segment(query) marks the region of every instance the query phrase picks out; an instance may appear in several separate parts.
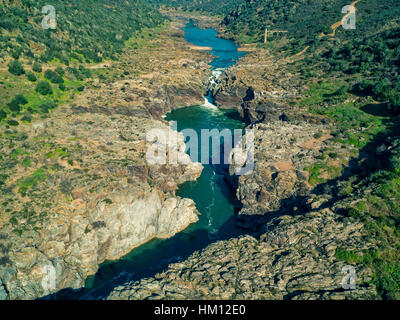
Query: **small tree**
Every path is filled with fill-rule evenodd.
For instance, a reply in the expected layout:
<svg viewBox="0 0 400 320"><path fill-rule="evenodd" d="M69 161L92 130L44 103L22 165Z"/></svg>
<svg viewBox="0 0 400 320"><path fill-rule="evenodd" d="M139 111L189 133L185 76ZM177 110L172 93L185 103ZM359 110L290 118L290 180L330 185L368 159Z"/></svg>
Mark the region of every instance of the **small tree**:
<svg viewBox="0 0 400 320"><path fill-rule="evenodd" d="M15 120L11 119L12 120L8 120L7 123L9 126L18 126L19 124L19 122Z"/></svg>
<svg viewBox="0 0 400 320"><path fill-rule="evenodd" d="M8 70L10 73L18 76L24 74L25 72L25 71L22 65L18 60L14 60L8 64Z"/></svg>
<svg viewBox="0 0 400 320"><path fill-rule="evenodd" d="M3 110L0 110L0 121L5 119L7 117L7 113Z"/></svg>
<svg viewBox="0 0 400 320"><path fill-rule="evenodd" d="M390 96L389 102L389 106L390 112L394 115L400 115L400 94L396 94L391 97Z"/></svg>
<svg viewBox="0 0 400 320"><path fill-rule="evenodd" d="M21 111L21 105L24 105L28 103L27 99L22 95L18 93L8 105L10 111L18 113Z"/></svg>
<svg viewBox="0 0 400 320"><path fill-rule="evenodd" d="M65 71L64 70L62 67L58 66L55 70L61 77L64 76Z"/></svg>
<svg viewBox="0 0 400 320"><path fill-rule="evenodd" d="M41 94L44 95L52 94L52 89L49 83L48 82L43 80L38 83L36 87L36 91Z"/></svg>
<svg viewBox="0 0 400 320"><path fill-rule="evenodd" d="M48 69L47 71L46 69L45 75L44 73L45 78L49 80L53 83L60 84L64 82L64 81L61 76L57 73L53 71Z"/></svg>
<svg viewBox="0 0 400 320"><path fill-rule="evenodd" d="M27 75L28 80L32 82L38 81L37 80L37 78L33 72L28 72Z"/></svg>
<svg viewBox="0 0 400 320"><path fill-rule="evenodd" d="M42 67L40 63L36 62L33 64L32 70L36 72L41 73L42 71Z"/></svg>

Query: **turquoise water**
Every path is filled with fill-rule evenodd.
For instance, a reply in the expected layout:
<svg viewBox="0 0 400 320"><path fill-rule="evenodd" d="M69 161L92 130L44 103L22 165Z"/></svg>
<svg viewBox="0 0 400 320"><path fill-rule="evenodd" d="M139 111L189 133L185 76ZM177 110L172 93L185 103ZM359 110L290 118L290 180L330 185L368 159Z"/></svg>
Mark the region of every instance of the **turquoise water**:
<svg viewBox="0 0 400 320"><path fill-rule="evenodd" d="M239 208L232 186L225 179L227 167L220 165L205 165L201 176L196 182L188 182L179 187L177 194L182 197L193 199L200 214L200 220L172 238L165 240L153 240L139 247L120 260L102 264L97 274L87 280L85 288L78 291L64 290L51 297L58 299L98 299L108 294L114 287L129 281L151 276L166 269L169 264L186 258L195 251L199 250L216 241L237 236L243 232L236 228L234 222L234 214ZM195 129L198 133L202 129L244 129L244 124L239 119L238 115L235 111L220 110L211 104L213 100L208 96L209 103L202 106L196 106L179 109L168 114L166 120L177 121L178 131L187 128ZM186 40L196 45L211 47L215 58L211 64L213 69L232 66L243 53L239 53L234 42L217 38L217 31L209 29L203 31L189 23L184 30Z"/></svg>
<svg viewBox="0 0 400 320"><path fill-rule="evenodd" d="M217 37L218 33L212 29L200 29L196 27L191 23L188 23L184 29L185 35L185 39L189 42L194 44L198 46L211 47L213 51L211 51L215 58L210 64L213 69L222 68L226 68L231 66L235 64L239 58L245 55L246 53L238 51L236 44L232 41L227 40L223 39Z"/></svg>

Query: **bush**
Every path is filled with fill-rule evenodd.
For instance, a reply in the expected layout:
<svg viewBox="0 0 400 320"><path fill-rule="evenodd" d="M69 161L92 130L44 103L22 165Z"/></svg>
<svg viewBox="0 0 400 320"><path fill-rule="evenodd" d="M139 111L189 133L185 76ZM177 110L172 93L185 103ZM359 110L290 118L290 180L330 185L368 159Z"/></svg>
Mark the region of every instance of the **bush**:
<svg viewBox="0 0 400 320"><path fill-rule="evenodd" d="M396 115L400 115L400 94L396 94L392 96L391 96L389 100L389 109L392 114L396 116Z"/></svg>
<svg viewBox="0 0 400 320"><path fill-rule="evenodd" d="M76 89L80 92L83 92L85 87L83 86L81 86Z"/></svg>
<svg viewBox="0 0 400 320"><path fill-rule="evenodd" d="M90 69L85 68L84 66L80 65L79 67L79 71L84 78L89 78L91 77L91 73Z"/></svg>
<svg viewBox="0 0 400 320"><path fill-rule="evenodd" d="M52 92L53 92L50 84L46 81L40 81L37 85L36 87L36 91L41 94L44 95L52 94Z"/></svg>
<svg viewBox="0 0 400 320"><path fill-rule="evenodd" d="M17 113L21 111L21 105L24 105L28 103L27 99L22 95L21 94L17 94L13 99L8 105L9 109L13 112L17 112Z"/></svg>
<svg viewBox="0 0 400 320"><path fill-rule="evenodd" d="M55 72L59 74L61 77L64 76L65 71L64 70L62 67L58 66L55 70Z"/></svg>
<svg viewBox="0 0 400 320"><path fill-rule="evenodd" d="M57 106L53 103L46 103L41 105L39 106L41 107L39 107L42 113L48 113L50 109L51 110L53 109Z"/></svg>
<svg viewBox="0 0 400 320"><path fill-rule="evenodd" d="M13 126L18 126L19 124L19 122L15 120L11 120L13 119L7 121L8 125Z"/></svg>
<svg viewBox="0 0 400 320"><path fill-rule="evenodd" d="M32 70L36 72L41 73L42 71L42 67L40 63L36 62L33 64Z"/></svg>
<svg viewBox="0 0 400 320"><path fill-rule="evenodd" d="M22 65L18 60L14 60L8 64L8 70L10 73L18 76L24 74L25 72L25 71Z"/></svg>
<svg viewBox="0 0 400 320"><path fill-rule="evenodd" d="M387 100L390 96L392 84L391 83L387 78L384 78L378 82L373 89L373 92L376 97Z"/></svg>
<svg viewBox="0 0 400 320"><path fill-rule="evenodd" d="M11 56L16 60L18 60L20 58L21 54L21 50L14 50L11 52Z"/></svg>
<svg viewBox="0 0 400 320"><path fill-rule="evenodd" d="M45 78L51 81L52 83L59 84L63 83L64 81L61 76L57 73L51 70L46 70L45 75L44 73Z"/></svg>
<svg viewBox="0 0 400 320"><path fill-rule="evenodd" d="M353 90L359 93L361 93L366 95L370 95L374 92L373 91L375 85L374 81L366 79L367 80L364 80L354 86Z"/></svg>
<svg viewBox="0 0 400 320"><path fill-rule="evenodd" d="M7 117L7 113L3 110L0 110L0 121L5 119Z"/></svg>
<svg viewBox="0 0 400 320"><path fill-rule="evenodd" d="M27 75L28 80L32 82L38 81L37 80L37 78L33 72L28 72Z"/></svg>
<svg viewBox="0 0 400 320"><path fill-rule="evenodd" d="M32 121L32 117L28 115L24 115L21 119L21 121L29 123Z"/></svg>

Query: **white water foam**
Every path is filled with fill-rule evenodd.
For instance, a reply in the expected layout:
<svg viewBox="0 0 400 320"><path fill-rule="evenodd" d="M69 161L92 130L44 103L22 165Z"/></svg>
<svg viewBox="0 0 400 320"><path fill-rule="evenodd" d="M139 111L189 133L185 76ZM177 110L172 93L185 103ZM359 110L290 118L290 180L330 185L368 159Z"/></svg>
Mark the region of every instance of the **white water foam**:
<svg viewBox="0 0 400 320"><path fill-rule="evenodd" d="M217 83L217 81L222 74L224 70L224 68L218 68L214 70L213 70L211 74L210 79L209 81L211 86L216 85Z"/></svg>
<svg viewBox="0 0 400 320"><path fill-rule="evenodd" d="M215 206L215 198L213 195L212 199L211 203L206 207L206 215L208 219L208 225L209 229L208 234L208 238L212 240L216 238L219 229L214 226L213 216L211 214L211 208ZM213 177L209 180L211 181L210 185L211 189L211 194L214 195L215 194L216 178L216 174L214 170L213 171Z"/></svg>
<svg viewBox="0 0 400 320"><path fill-rule="evenodd" d="M209 102L209 100L207 98L206 96L204 99L204 104L201 106L209 109L218 110L219 110L217 106Z"/></svg>

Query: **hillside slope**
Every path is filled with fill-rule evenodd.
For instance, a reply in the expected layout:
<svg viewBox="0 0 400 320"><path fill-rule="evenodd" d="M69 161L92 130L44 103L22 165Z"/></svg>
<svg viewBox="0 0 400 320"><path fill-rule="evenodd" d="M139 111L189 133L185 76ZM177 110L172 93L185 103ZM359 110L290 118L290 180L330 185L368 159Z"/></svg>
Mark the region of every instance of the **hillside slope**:
<svg viewBox="0 0 400 320"><path fill-rule="evenodd" d="M227 14L237 7L240 4L244 2L244 0L181 0L150 0L149 2L154 4L159 5L165 8L172 8L183 11L188 12L202 12L203 14L207 14L223 16Z"/></svg>
<svg viewBox="0 0 400 320"><path fill-rule="evenodd" d="M49 4L44 0L9 1L5 0L0 5L0 24L1 36L0 55L11 54L15 57L22 55L27 57L40 59L43 63L56 58L66 63L72 58L79 60L83 59L87 61L100 61L104 58L115 57L115 54L120 53L125 43L134 33L139 31L144 27L151 27L160 23L163 19L159 12L142 0L118 1L119 0L103 1L91 0L85 1L69 0L57 2L54 6L56 17L57 29L42 29L42 22L46 14L42 13L42 8Z"/></svg>

